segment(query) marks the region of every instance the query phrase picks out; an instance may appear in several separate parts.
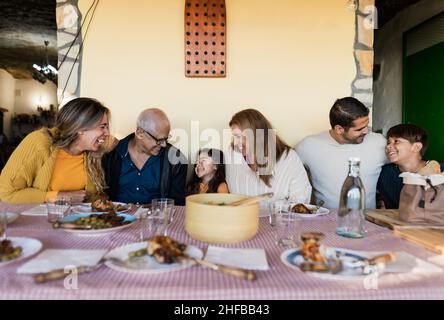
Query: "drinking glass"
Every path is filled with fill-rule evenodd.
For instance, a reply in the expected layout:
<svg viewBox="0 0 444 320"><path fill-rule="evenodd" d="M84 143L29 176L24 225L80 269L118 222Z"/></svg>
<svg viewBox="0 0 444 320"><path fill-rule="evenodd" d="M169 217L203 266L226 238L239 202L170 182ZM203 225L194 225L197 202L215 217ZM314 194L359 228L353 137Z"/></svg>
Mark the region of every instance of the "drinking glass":
<svg viewBox="0 0 444 320"><path fill-rule="evenodd" d="M157 219L161 218L163 223L164 231L164 235L168 234L167 233L167 228L173 221L175 209L174 206L174 200L169 198L158 198L152 200L152 204L151 208L153 216L153 219L157 217Z"/></svg>
<svg viewBox="0 0 444 320"><path fill-rule="evenodd" d="M298 245L297 234L297 227L299 223L300 219L296 213L290 212L285 212L276 213L275 218L275 223L273 227L273 231L275 240L277 245L286 247L290 246L294 246Z"/></svg>
<svg viewBox="0 0 444 320"><path fill-rule="evenodd" d="M276 215L285 212L289 211L290 207L290 202L286 200L282 199L271 201L269 203L269 222L272 227L275 225L276 221Z"/></svg>
<svg viewBox="0 0 444 320"><path fill-rule="evenodd" d="M164 221L162 217L158 215L154 214L153 210L149 209L143 209L140 213L139 220L140 218L140 241L144 241L150 237L154 236L159 228L159 227L164 225Z"/></svg>
<svg viewBox="0 0 444 320"><path fill-rule="evenodd" d="M52 201L50 201L46 202L46 203L48 222L52 223L57 222L63 219L64 217L68 212L71 206L70 199L71 198L61 198L63 199L59 199Z"/></svg>

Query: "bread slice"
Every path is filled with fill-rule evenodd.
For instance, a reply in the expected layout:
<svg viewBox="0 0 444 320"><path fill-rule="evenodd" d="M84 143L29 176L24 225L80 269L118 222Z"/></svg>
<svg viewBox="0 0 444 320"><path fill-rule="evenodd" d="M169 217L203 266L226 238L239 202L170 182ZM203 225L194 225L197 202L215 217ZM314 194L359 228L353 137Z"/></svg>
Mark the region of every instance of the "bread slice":
<svg viewBox="0 0 444 320"><path fill-rule="evenodd" d="M418 173L424 176L427 176L435 174L440 174L441 172L441 166L437 161L433 160L431 161L429 161L426 166L421 169L420 169Z"/></svg>

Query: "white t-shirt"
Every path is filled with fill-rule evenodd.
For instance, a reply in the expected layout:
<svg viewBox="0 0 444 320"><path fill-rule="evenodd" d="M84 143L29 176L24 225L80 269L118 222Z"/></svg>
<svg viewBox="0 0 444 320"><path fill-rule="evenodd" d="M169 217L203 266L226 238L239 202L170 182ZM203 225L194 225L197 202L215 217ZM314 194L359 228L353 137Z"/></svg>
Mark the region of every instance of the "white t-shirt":
<svg viewBox="0 0 444 320"><path fill-rule="evenodd" d="M322 133L304 138L296 147L296 151L309 173L313 187L316 203L322 200L326 203L323 205L328 208L338 208L341 189L348 173L348 159L351 157L357 157L361 159L360 176L365 188L366 196L366 208L375 208L376 204L375 196L376 194L376 186L382 166L387 162L385 152L386 140L381 134L371 133L367 134L361 144L340 144L327 132Z"/></svg>
<svg viewBox="0 0 444 320"><path fill-rule="evenodd" d="M271 187L267 186L259 177L248 165L241 153L234 151L230 148L225 154L226 179L230 193L235 194L241 194L253 196L270 192L274 193L273 199L283 199L287 197L292 201L305 203L309 203L312 189L305 169L301 161L295 151L291 149L288 153L284 153L281 158L277 163L273 172L273 177L271 181Z"/></svg>

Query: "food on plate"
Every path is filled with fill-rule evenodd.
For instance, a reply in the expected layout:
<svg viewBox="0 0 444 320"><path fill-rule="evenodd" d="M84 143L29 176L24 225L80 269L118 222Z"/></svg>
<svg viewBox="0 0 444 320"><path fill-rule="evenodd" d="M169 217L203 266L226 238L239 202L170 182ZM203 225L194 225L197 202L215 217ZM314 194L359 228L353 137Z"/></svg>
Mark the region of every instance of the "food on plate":
<svg viewBox="0 0 444 320"><path fill-rule="evenodd" d="M306 261L318 263L326 263L327 259L323 256L320 250L321 245L320 242L325 236L323 233L315 232L306 232L301 235L301 239L303 243L299 251Z"/></svg>
<svg viewBox="0 0 444 320"><path fill-rule="evenodd" d="M114 211L114 205L111 201L104 199L98 199L90 204L93 211L100 212L109 212Z"/></svg>
<svg viewBox="0 0 444 320"><path fill-rule="evenodd" d="M5 239L0 242L0 262L4 262L12 260L19 257L21 255L22 251L22 247L18 246L17 247L13 247L12 242L11 240Z"/></svg>
<svg viewBox="0 0 444 320"><path fill-rule="evenodd" d="M131 204L118 204L114 205L114 211L118 212L127 210L128 209L131 207Z"/></svg>
<svg viewBox="0 0 444 320"><path fill-rule="evenodd" d="M158 263L165 264L169 264L177 262L187 258L185 252L187 245L179 242L167 236L154 236L147 240L148 244L147 248L145 248L129 253L130 258L143 256L148 254L153 257Z"/></svg>
<svg viewBox="0 0 444 320"><path fill-rule="evenodd" d="M148 239L148 254L154 257L158 263L164 263L168 264L181 261L179 260L184 257L184 253L187 247L186 244L181 243L172 239L171 237L165 236L155 236Z"/></svg>
<svg viewBox="0 0 444 320"><path fill-rule="evenodd" d="M312 209L307 208L304 204L298 203L291 208L291 212L306 214L316 214L317 210L317 208L316 207Z"/></svg>
<svg viewBox="0 0 444 320"><path fill-rule="evenodd" d="M91 203L96 201L97 200L106 200L108 199L108 195L104 193L91 193L87 192L87 194L83 202L86 203Z"/></svg>
<svg viewBox="0 0 444 320"><path fill-rule="evenodd" d="M307 208L304 204L298 203L291 208L291 212L307 214L311 214L312 212L311 210Z"/></svg>
<svg viewBox="0 0 444 320"><path fill-rule="evenodd" d="M90 225L92 229L102 229L115 227L125 225L130 223L130 221L124 221L125 217L117 215L115 212L108 212L110 213L96 214L92 214L88 216L79 218L73 221L76 225Z"/></svg>

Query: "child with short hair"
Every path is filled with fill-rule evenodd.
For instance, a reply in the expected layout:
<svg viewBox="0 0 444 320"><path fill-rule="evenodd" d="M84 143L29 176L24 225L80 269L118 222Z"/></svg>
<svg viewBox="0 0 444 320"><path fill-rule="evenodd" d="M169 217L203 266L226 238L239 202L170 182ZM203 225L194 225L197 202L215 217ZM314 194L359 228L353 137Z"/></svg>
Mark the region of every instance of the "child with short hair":
<svg viewBox="0 0 444 320"><path fill-rule="evenodd" d="M193 173L187 187L187 195L202 193L228 193L228 187L225 178L225 173L224 156L222 150L210 148L200 149L198 154L198 158L194 168Z"/></svg>
<svg viewBox="0 0 444 320"><path fill-rule="evenodd" d="M388 159L390 163L383 166L377 184L377 188L384 202L386 209L398 209L401 190L403 186L403 180L398 176L403 172L407 172L418 173L424 175L430 175L435 173L439 173L444 170L444 166L435 161L427 161L422 159L428 145L428 133L422 128L412 124L402 124L391 127L387 133L387 143L385 151Z"/></svg>

